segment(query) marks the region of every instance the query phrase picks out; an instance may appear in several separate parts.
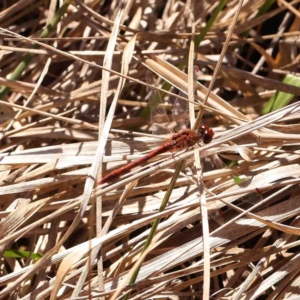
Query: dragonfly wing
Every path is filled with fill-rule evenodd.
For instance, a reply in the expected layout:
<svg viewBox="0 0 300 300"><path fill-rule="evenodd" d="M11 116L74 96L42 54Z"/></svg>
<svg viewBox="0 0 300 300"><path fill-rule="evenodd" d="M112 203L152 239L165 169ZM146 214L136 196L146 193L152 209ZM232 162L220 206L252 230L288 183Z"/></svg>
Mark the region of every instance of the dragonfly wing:
<svg viewBox="0 0 300 300"><path fill-rule="evenodd" d="M185 93L181 92L180 90L179 97L175 100L174 105L172 111L172 120L176 122L177 126L176 130L178 131L182 129L189 128L189 123L190 119L189 112L189 102L186 100L182 99L182 97L187 98ZM197 74L199 70L198 66L194 66L194 71L193 75L194 79L193 89L195 94L195 88L197 81Z"/></svg>
<svg viewBox="0 0 300 300"><path fill-rule="evenodd" d="M146 71L146 81L148 85L147 90L148 92L150 111L152 127L152 131L154 135L167 135L174 134L174 124L171 123L166 111L165 107L161 99L160 93L155 89L150 86L154 86L154 80L153 75L150 71Z"/></svg>
<svg viewBox="0 0 300 300"><path fill-rule="evenodd" d="M176 124L175 132L176 131L180 131L180 130L188 128L189 122L189 102L182 99L181 97L187 97L184 93L180 91L179 94L180 97L177 97L174 103L172 110L172 119Z"/></svg>

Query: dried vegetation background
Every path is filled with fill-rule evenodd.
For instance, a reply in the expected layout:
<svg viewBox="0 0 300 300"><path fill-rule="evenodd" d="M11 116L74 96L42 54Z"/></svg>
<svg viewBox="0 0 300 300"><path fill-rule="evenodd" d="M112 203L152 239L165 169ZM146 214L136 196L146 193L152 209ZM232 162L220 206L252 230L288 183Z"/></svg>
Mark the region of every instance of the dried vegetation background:
<svg viewBox="0 0 300 300"><path fill-rule="evenodd" d="M300 208L299 185L299 105L296 100L300 93L298 76L299 1L151 1L95 1L67 1L22 0L1 2L0 24L1 30L0 124L1 130L0 179L1 298L38 299L254 299L283 299L299 296L299 212ZM214 129L215 137L210 144L173 155L166 153L146 168L135 170L112 183L97 187L96 181L111 170L139 157L153 146L145 80L146 70L152 70L158 86L164 88L165 109L171 114L171 104L179 89L190 104L190 122L194 124L193 114L203 114L202 121ZM170 194L167 193L176 163L186 157L197 162L197 176L181 171ZM198 65L197 81L193 80L194 65Z"/></svg>

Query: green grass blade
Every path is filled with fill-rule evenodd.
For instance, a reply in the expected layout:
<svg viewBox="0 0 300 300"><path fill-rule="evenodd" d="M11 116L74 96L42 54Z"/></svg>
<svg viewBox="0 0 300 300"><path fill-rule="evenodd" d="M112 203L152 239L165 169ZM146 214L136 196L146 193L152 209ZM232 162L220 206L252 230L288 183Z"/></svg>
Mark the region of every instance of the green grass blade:
<svg viewBox="0 0 300 300"><path fill-rule="evenodd" d="M3 255L4 257L9 258L27 258L36 259L40 259L43 255L38 253L34 253L29 251L16 250L10 249L11 250L6 250Z"/></svg>
<svg viewBox="0 0 300 300"><path fill-rule="evenodd" d="M217 8L216 8L211 16L203 29L202 29L200 34L196 37L195 41L195 45L197 46L201 45L200 44L203 40L208 31L212 26L217 17L225 5L226 5L227 1L228 0L221 0Z"/></svg>
<svg viewBox="0 0 300 300"><path fill-rule="evenodd" d="M292 100L295 96L292 94L287 93L279 91L280 92L277 92L270 98L268 102L265 106L262 111L262 114L266 114L277 110L288 105ZM300 78L291 74L289 74L284 78L283 83L285 83L294 86L300 87Z"/></svg>
<svg viewBox="0 0 300 300"><path fill-rule="evenodd" d="M167 191L161 204L159 211L160 212L164 211L166 207L170 197L173 190L178 177L183 165L183 161L181 161L177 166ZM159 218L153 222L152 227L150 231L141 253L142 256L142 254L149 246L153 238L161 219ZM129 282L129 284L133 284L136 280L140 270L142 263L142 261L135 271ZM128 294L122 299L127 300L128 300L130 296L130 294Z"/></svg>
<svg viewBox="0 0 300 300"><path fill-rule="evenodd" d="M66 12L69 5L71 4L72 0L66 0L64 3L56 13L54 17L50 23L48 24L39 37L41 38L45 38L49 36L49 35L58 23L61 18L65 13ZM12 80L18 80L30 62L33 57L33 54L27 53L29 54L26 54L23 60L18 65L15 69L7 79ZM6 86L1 86L0 91L0 99L4 99L5 95L9 92L10 88ZM39 45L35 44L33 47L34 49L38 49Z"/></svg>

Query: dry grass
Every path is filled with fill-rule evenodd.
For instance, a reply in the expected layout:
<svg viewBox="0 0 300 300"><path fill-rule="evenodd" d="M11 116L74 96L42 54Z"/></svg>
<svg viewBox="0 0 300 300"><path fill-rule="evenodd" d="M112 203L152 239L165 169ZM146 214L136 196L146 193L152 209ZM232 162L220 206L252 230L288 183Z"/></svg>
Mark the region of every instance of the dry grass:
<svg viewBox="0 0 300 300"><path fill-rule="evenodd" d="M299 296L299 217L299 126L300 108L294 97L300 95L299 82L297 76L298 2L278 1L265 11L260 10L268 1L247 1L238 12L239 0L229 1L208 25L220 2L214 1L156 1L131 1L122 6L120 1L75 1L67 3L61 17L57 15L56 1L20 1L1 3L1 85L0 96L1 151L0 155L1 243L1 299L18 295L21 299L124 299L125 293L132 299L254 299L280 299ZM184 92L192 111L216 132L211 144L173 156L168 153L141 169L134 170L112 184L97 186L96 182L111 170L141 156L152 144L145 78L146 70ZM185 159L196 162L198 173L194 178L181 172L172 190L170 185L175 163ZM176 90L164 84L166 102L174 101ZM198 81L193 88L193 64L200 66ZM51 35L41 31L58 17ZM215 215L216 207L222 210L221 224ZM20 72L20 64L26 55L27 63ZM268 109L271 97L279 99ZM195 123L194 114L190 112L191 124ZM169 114L172 106L165 104Z"/></svg>

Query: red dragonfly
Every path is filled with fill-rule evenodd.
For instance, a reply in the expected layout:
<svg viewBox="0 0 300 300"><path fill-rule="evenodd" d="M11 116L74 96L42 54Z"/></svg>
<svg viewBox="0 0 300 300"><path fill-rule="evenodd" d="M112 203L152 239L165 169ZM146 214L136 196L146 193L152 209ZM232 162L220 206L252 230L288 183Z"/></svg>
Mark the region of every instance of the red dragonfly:
<svg viewBox="0 0 300 300"><path fill-rule="evenodd" d="M178 97L175 102L172 110L173 120L171 124L158 92L155 90L150 88L150 96L149 100L153 131L152 129L154 135L159 135L172 134L163 144L142 157L121 167L116 169L105 176L97 183L99 185L113 181L117 179L121 176L130 172L134 168L144 163L160 154L167 152L175 152L193 147L197 144L202 143L207 144L211 142L214 135L213 129L208 126L203 124L196 130L187 129L186 126L189 121L188 106L188 102L183 100ZM152 73L148 72L146 74L146 80L149 85L153 85L153 78ZM182 129L176 133L176 129L185 128L186 129ZM173 124L173 127L169 125Z"/></svg>

